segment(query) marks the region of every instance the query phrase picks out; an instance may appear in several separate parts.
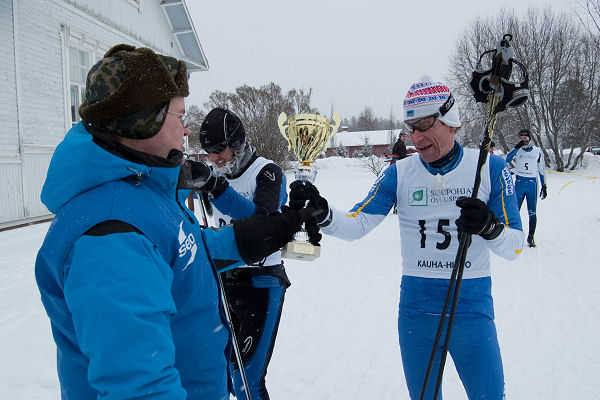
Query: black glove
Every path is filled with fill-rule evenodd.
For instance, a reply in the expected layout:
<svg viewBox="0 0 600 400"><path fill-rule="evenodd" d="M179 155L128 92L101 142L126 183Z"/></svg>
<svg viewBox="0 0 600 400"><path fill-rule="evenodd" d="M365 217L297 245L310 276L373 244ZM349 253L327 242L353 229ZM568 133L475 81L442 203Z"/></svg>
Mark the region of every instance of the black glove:
<svg viewBox="0 0 600 400"><path fill-rule="evenodd" d="M329 216L329 208L327 200L320 196L317 188L311 183L307 181L302 181L296 180L290 184L289 207L297 210L302 208L305 206L313 208L318 211L315 216L317 224L323 224Z"/></svg>
<svg viewBox="0 0 600 400"><path fill-rule="evenodd" d="M517 144L516 144L514 148L517 149L521 148L522 147L526 144L526 141L524 140L519 141Z"/></svg>
<svg viewBox="0 0 600 400"><path fill-rule="evenodd" d="M308 238L308 241L312 244L316 246L320 246L319 242L322 238L322 234L320 232L320 228L317 222L317 218L313 217L309 219L304 223L304 230L307 234ZM291 208L283 204L281 208L281 212L285 212Z"/></svg>
<svg viewBox="0 0 600 400"><path fill-rule="evenodd" d="M504 228L504 226L490 210L487 205L480 199L472 197L461 197L456 201L456 205L461 208L460 216L456 221L456 226L462 231L469 234L477 234L487 240L492 240L499 236Z"/></svg>
<svg viewBox="0 0 600 400"><path fill-rule="evenodd" d="M212 168L202 162L198 162L187 160L185 164L190 163L191 177L191 184L192 188L203 192L207 192L211 194L213 198L219 197L227 188L229 185L228 181L222 176L217 176Z"/></svg>
<svg viewBox="0 0 600 400"><path fill-rule="evenodd" d="M266 215L257 215L233 221L233 226L235 238L238 250L244 261L249 265L257 262L261 260L265 257L281 248L288 242L292 240L295 233L299 231L303 223L314 218L316 211L312 208L304 208L300 210L294 210L286 207L281 213Z"/></svg>
<svg viewBox="0 0 600 400"><path fill-rule="evenodd" d="M547 187L546 185L542 185L540 195L540 197L542 200L546 198L547 196Z"/></svg>

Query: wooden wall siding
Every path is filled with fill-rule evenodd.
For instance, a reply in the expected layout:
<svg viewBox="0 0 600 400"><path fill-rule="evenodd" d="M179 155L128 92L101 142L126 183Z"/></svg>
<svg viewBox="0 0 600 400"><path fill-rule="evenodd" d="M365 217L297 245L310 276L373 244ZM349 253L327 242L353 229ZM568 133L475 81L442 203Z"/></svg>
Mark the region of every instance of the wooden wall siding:
<svg viewBox="0 0 600 400"><path fill-rule="evenodd" d="M0 54L4 55L0 59L0 159L15 157L18 153L18 144L17 105L14 44L13 37L13 28L12 5L12 1L3 1L2 6L4 9L0 13L0 48Z"/></svg>
<svg viewBox="0 0 600 400"><path fill-rule="evenodd" d="M70 124L66 110L68 81L65 83L64 44L68 33L82 42L91 40L100 49L107 49L113 45L124 42L153 48L180 58L183 56L171 32L167 18L158 0L141 0L139 7L131 0L3 0L0 15L0 52L4 55L0 59L0 156L0 227L17 223L21 220L46 217L50 214L42 204L39 197L50 159L55 148L65 135Z"/></svg>

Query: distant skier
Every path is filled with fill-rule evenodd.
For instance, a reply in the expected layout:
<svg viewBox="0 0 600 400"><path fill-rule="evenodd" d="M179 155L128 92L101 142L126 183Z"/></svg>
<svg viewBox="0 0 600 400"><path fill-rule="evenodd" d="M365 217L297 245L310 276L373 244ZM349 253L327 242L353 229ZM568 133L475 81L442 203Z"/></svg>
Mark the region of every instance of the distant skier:
<svg viewBox="0 0 600 400"><path fill-rule="evenodd" d="M529 218L529 229L527 239L528 247L535 247L534 235L537 223L536 209L537 203L537 177L539 173L541 185L541 190L539 195L542 200L547 197L547 187L545 177L545 165L543 153L540 148L532 144L530 130L523 129L518 132L520 142L506 155L506 163L510 162L514 160L515 164L514 172L516 176L515 181L515 188L517 196L517 202L520 209L524 199L527 198L527 206Z"/></svg>
<svg viewBox="0 0 600 400"><path fill-rule="evenodd" d="M330 207L313 184L296 181L290 185L290 208L301 208L307 200L310 206L322 211L316 216L323 232L349 241L361 238L382 222L394 204L398 204L398 213L403 274L401 283L398 327L400 348L407 386L412 400L418 400L422 386L458 247L460 231L473 235L467 256L449 351L469 398L502 400L504 393L504 374L495 325L491 287L490 250L509 261L521 253L524 239L511 176L505 161L500 157L490 154L481 174L481 186L477 198L471 198L479 151L464 148L453 138L461 124L457 107L448 87L440 83L419 82L411 86L404 101L404 123L419 154L389 166L377 179L364 199L346 213ZM424 398L431 400L436 386L429 384ZM439 353L431 376L437 376L439 365Z"/></svg>
<svg viewBox="0 0 600 400"><path fill-rule="evenodd" d="M408 137L407 133L402 130L397 140L392 149L392 162L402 159L407 157L407 149L405 143Z"/></svg>

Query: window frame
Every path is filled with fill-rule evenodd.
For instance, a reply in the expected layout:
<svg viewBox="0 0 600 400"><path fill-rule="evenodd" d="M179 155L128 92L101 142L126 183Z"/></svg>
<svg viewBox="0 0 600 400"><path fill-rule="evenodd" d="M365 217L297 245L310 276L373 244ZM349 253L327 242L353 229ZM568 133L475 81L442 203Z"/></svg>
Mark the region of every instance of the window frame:
<svg viewBox="0 0 600 400"><path fill-rule="evenodd" d="M80 121L77 111L72 109L72 86L74 85L78 87L79 101L75 105L76 109L82 102L85 89L85 79L74 81L71 76L73 66L72 64L71 49L81 52L87 52L88 61L88 66L82 65L84 71L80 78L87 75L89 68L102 58L108 49L108 46L89 35L75 30L66 26L61 26L61 35L63 47L63 69L65 109L65 129L68 130ZM73 120L73 113L75 113L75 120Z"/></svg>

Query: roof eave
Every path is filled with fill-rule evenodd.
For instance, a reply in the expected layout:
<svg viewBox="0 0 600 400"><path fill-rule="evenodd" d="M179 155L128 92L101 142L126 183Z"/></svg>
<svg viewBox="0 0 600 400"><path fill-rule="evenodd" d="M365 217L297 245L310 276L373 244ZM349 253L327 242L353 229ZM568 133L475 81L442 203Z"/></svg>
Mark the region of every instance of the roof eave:
<svg viewBox="0 0 600 400"><path fill-rule="evenodd" d="M175 37L179 48L184 57L182 59L186 62L189 72L205 71L209 71L209 64L199 40L190 15L184 0L161 0L161 6L164 12L170 27L171 31Z"/></svg>

